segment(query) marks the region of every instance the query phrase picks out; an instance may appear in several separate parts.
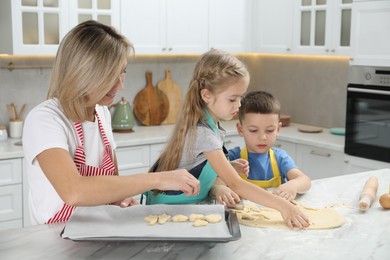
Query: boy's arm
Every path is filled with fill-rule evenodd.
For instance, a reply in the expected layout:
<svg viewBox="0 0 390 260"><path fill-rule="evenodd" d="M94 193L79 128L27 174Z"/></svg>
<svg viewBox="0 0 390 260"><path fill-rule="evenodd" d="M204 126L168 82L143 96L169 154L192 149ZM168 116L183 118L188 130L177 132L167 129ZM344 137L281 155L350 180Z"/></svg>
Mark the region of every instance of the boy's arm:
<svg viewBox="0 0 390 260"><path fill-rule="evenodd" d="M216 199L219 204L224 204L229 207L233 207L236 203L240 202L240 197L228 187L225 183L221 178L217 177L217 178L212 187L210 191L210 196Z"/></svg>
<svg viewBox="0 0 390 260"><path fill-rule="evenodd" d="M285 183L279 186L273 193L277 195L288 200L291 200L296 199L295 198L298 193L301 194L306 192L310 189L311 185L311 181L310 178L297 168L295 168L288 171L287 176L288 181Z"/></svg>

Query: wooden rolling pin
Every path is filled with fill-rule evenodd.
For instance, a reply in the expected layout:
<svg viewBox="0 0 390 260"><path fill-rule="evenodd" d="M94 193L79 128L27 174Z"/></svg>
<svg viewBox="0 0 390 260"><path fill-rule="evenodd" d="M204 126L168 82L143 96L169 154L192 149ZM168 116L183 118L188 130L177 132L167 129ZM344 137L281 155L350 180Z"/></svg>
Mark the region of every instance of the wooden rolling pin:
<svg viewBox="0 0 390 260"><path fill-rule="evenodd" d="M376 197L378 186L378 181L377 177L373 176L371 176L366 182L363 188L363 190L360 196L359 201L359 207L361 211L365 211L370 208L373 202Z"/></svg>

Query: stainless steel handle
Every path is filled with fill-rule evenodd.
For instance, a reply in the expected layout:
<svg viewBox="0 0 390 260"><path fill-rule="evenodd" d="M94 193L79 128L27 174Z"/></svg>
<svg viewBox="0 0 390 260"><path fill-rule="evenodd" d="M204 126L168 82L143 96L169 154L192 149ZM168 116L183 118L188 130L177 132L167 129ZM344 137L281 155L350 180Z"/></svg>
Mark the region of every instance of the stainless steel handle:
<svg viewBox="0 0 390 260"><path fill-rule="evenodd" d="M318 156L326 157L330 158L328 157L331 157L331 153L326 153L318 151L312 150L310 153L310 154Z"/></svg>
<svg viewBox="0 0 390 260"><path fill-rule="evenodd" d="M223 143L228 144L232 143L232 141L231 140L227 140Z"/></svg>
<svg viewBox="0 0 390 260"><path fill-rule="evenodd" d="M390 95L390 91L379 90L365 89L355 88L352 87L348 88L348 91L355 92L366 93L377 94L386 95Z"/></svg>

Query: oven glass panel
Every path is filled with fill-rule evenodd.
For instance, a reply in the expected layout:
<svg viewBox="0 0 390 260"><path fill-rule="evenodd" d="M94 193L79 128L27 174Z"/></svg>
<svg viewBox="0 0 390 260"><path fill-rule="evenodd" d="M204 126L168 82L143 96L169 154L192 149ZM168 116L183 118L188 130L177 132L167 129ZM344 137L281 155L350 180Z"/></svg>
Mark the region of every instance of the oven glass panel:
<svg viewBox="0 0 390 260"><path fill-rule="evenodd" d="M367 92L360 85L358 90L362 89L362 91L351 91L348 88L347 99L347 115L346 126L345 153L370 159L390 162L390 88L387 94L381 89L378 91L382 93L375 93L372 88L369 88Z"/></svg>

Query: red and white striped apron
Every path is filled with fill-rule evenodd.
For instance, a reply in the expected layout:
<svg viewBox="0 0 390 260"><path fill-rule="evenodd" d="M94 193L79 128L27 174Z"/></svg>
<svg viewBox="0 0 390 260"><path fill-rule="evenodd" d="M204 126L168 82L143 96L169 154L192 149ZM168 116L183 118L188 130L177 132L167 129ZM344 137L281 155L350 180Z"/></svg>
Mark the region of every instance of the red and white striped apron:
<svg viewBox="0 0 390 260"><path fill-rule="evenodd" d="M74 124L76 131L81 143L76 149L74 157L74 161L81 176L87 176L110 175L113 175L115 171L115 167L112 156L111 147L109 141L108 141L99 117L95 112L98 123L103 142L105 147L102 164L102 168L98 168L93 166L85 165L86 157L84 149L84 142L82 126L80 122L75 122ZM47 224L58 222L64 222L68 220L76 207L68 205L65 202L62 207L53 217L49 219L46 223Z"/></svg>

